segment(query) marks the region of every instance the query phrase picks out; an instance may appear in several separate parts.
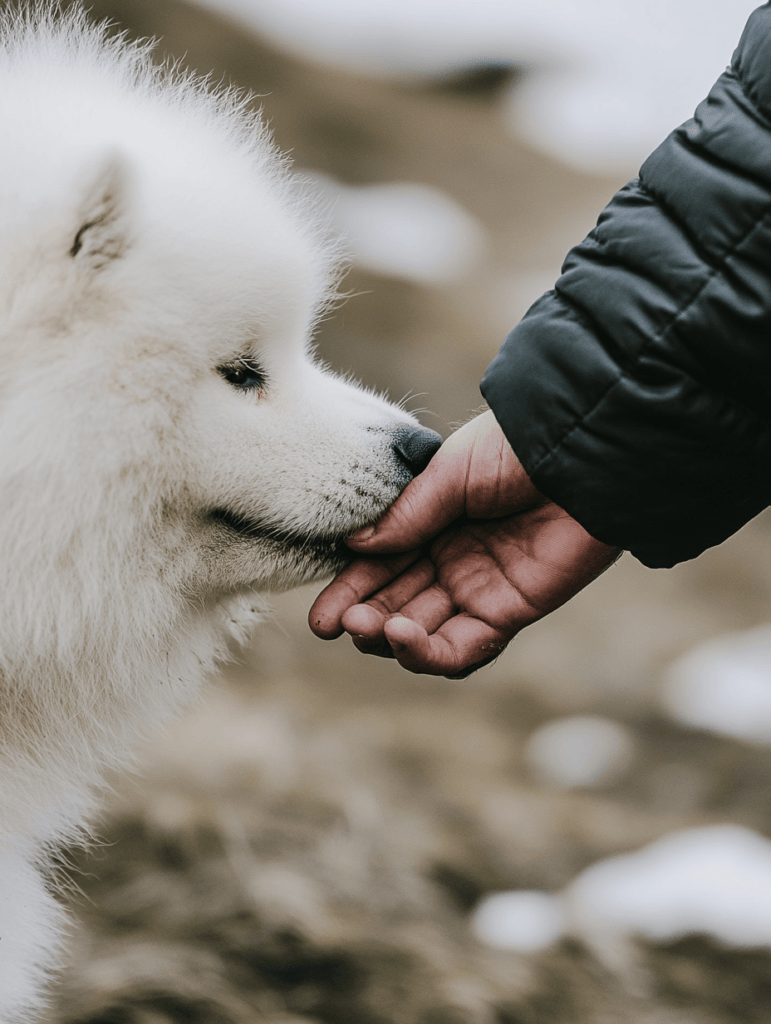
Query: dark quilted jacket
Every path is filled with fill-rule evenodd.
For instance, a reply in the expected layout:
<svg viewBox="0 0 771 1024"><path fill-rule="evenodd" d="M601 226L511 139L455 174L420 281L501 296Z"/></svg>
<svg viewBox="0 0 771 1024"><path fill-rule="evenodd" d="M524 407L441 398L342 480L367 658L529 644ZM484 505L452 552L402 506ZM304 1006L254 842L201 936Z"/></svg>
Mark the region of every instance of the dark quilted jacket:
<svg viewBox="0 0 771 1024"><path fill-rule="evenodd" d="M482 392L535 485L570 513L596 538L631 551L648 566L664 567L692 557L726 538L771 502L771 2L753 12L732 61L692 119L673 132L642 166L639 177L616 194L588 238L570 252L554 289L540 299L510 335L484 378Z"/></svg>

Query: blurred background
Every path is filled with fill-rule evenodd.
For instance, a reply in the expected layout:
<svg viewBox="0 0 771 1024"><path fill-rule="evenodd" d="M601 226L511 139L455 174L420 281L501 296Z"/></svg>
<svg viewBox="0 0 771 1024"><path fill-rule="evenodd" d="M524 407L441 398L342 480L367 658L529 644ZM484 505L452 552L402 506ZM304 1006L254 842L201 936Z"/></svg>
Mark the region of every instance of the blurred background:
<svg viewBox="0 0 771 1024"><path fill-rule="evenodd" d="M92 850L65 852L61 869L76 920L71 956L49 1018L59 1024L247 1024L718 1024L771 1021L771 535L771 518L764 514L721 547L671 571L649 571L627 556L569 605L523 633L497 663L462 683L408 675L391 662L360 656L345 639L327 645L311 636L305 619L317 587L275 597L273 616L197 710L145 750L138 775L116 780ZM157 37L157 54L254 92L282 148L326 193L352 255L348 301L322 325L317 342L323 359L407 404L444 435L482 406L477 383L509 330L556 277L566 251L590 230L601 208L670 129L687 117L728 62L753 2L732 0L465 0L91 0L93 17L109 17L132 37Z"/></svg>

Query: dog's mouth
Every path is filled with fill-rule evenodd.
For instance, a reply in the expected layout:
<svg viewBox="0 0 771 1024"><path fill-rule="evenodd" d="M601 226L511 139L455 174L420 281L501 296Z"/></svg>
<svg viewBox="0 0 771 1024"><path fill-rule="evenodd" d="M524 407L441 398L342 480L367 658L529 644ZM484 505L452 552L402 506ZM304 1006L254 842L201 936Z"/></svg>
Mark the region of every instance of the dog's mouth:
<svg viewBox="0 0 771 1024"><path fill-rule="evenodd" d="M283 550L303 553L312 558L330 560L337 562L350 560L351 553L344 543L344 535L339 534L329 535L303 533L284 530L275 526L250 519L226 509L213 509L209 514L210 519L246 539L269 542Z"/></svg>

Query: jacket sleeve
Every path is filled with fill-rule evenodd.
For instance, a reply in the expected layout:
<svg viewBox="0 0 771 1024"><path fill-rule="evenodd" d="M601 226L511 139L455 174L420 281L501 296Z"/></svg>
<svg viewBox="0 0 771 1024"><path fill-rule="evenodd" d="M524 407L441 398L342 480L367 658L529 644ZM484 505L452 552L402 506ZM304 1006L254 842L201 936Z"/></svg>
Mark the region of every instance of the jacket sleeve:
<svg viewBox="0 0 771 1024"><path fill-rule="evenodd" d="M590 235L568 255L555 289L539 299L509 336L482 382L482 392L534 484L578 520L593 537L628 550L650 567L666 567L695 556L730 535L771 502L771 2L752 13L730 66L691 119L673 132L642 166L639 177L615 195Z"/></svg>

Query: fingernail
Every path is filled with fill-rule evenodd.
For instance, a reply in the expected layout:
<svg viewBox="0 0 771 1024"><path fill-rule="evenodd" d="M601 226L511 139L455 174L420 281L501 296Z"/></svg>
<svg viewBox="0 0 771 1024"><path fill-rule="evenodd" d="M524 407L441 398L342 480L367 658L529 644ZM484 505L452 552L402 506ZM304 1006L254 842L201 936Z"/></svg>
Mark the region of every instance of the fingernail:
<svg viewBox="0 0 771 1024"><path fill-rule="evenodd" d="M363 528L354 534L347 538L348 540L361 541L369 539L375 532L375 527L371 525Z"/></svg>

